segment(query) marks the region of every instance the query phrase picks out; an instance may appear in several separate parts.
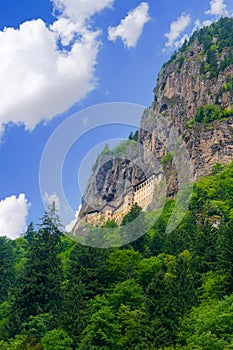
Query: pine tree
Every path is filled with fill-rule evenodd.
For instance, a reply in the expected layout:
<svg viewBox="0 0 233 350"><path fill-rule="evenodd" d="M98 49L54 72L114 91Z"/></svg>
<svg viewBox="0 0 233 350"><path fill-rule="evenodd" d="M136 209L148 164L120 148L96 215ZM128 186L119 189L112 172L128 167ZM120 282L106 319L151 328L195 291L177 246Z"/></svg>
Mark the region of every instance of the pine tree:
<svg viewBox="0 0 233 350"><path fill-rule="evenodd" d="M12 307L9 326L13 332L21 328L23 322L27 321L30 316L36 316L42 313L50 313L54 316L54 320L56 320L60 311L62 297L61 296L61 288L62 272L60 259L57 257L60 250L60 239L61 233L58 227L58 219L54 207L52 207L44 215L38 231L29 248L24 272L19 282L19 284Z"/></svg>
<svg viewBox="0 0 233 350"><path fill-rule="evenodd" d="M224 288L225 293L229 294L233 292L233 233L232 235L233 229L233 220L231 219L227 224L220 226L220 230L218 239L217 244L217 257L218 263L217 267L218 271L226 276L225 285L225 290Z"/></svg>
<svg viewBox="0 0 233 350"><path fill-rule="evenodd" d="M126 225L136 219L140 214L142 210L142 209L136 202L132 207L129 213L125 215L122 221L122 226Z"/></svg>
<svg viewBox="0 0 233 350"><path fill-rule="evenodd" d="M105 292L109 278L107 277L106 262L107 251L102 249L85 246L76 244L70 254L69 265L68 264L66 284L64 290L65 297L64 298L62 318L61 322L64 328L74 340L75 345L80 339L81 333L85 327L87 322L87 311L86 306L90 299L97 295L102 294Z"/></svg>
<svg viewBox="0 0 233 350"><path fill-rule="evenodd" d="M195 305L196 299L196 294L194 286L194 278L192 268L192 259L191 255L188 251L184 251L176 258L168 255L164 255L164 263L162 267L154 276L146 291L147 300L146 301L146 305L149 316L152 332L150 336L155 339L155 345L156 347L169 345L175 341L179 328L179 320Z"/></svg>
<svg viewBox="0 0 233 350"><path fill-rule="evenodd" d="M8 239L5 237L0 237L0 304L5 301L7 300L8 294L9 291L13 284L14 280L14 258L13 253L12 242Z"/></svg>
<svg viewBox="0 0 233 350"><path fill-rule="evenodd" d="M33 222L31 222L28 226L26 233L25 232L24 237L28 242L30 244L31 244L35 236L35 231Z"/></svg>
<svg viewBox="0 0 233 350"><path fill-rule="evenodd" d="M106 267L106 259L108 255L108 251L100 248L97 248L76 244L70 255L69 278L72 279L81 280L86 287L85 297L87 300L93 297L98 294L102 294L106 289L108 281L107 275L108 273Z"/></svg>
<svg viewBox="0 0 233 350"><path fill-rule="evenodd" d="M180 253L178 257L176 262L175 273L175 277L172 281L172 288L171 292L175 299L173 312L176 313L177 317L182 317L189 312L190 309L196 304L197 298L195 287L195 272L193 268L192 256L189 251L185 250L184 252Z"/></svg>
<svg viewBox="0 0 233 350"><path fill-rule="evenodd" d="M70 276L70 277L65 286L64 291L64 299L63 303L61 316L60 323L63 327L73 339L76 345L80 340L81 333L86 325L86 309L85 311L86 303L85 297L86 291L85 286L82 282L79 276Z"/></svg>

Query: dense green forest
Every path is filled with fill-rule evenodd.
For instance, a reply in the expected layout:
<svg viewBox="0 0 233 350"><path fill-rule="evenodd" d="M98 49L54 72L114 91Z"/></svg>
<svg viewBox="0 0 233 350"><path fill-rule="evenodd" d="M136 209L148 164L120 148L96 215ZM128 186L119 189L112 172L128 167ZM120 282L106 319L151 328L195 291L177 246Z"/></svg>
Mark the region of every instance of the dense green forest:
<svg viewBox="0 0 233 350"><path fill-rule="evenodd" d="M224 167L219 164L214 166L210 175L200 179L195 185L190 206L181 224L171 233L166 232L166 224L174 206L174 200L168 200L161 216L147 234L131 244L120 248L102 249L93 248L76 243L60 232L57 217L53 207L45 213L37 229L31 224L23 236L12 242L5 237L0 237L0 349L5 350L56 350L133 349L137 350L158 349L195 349L218 350L233 349L233 170L233 163ZM124 221L130 220L132 213Z"/></svg>

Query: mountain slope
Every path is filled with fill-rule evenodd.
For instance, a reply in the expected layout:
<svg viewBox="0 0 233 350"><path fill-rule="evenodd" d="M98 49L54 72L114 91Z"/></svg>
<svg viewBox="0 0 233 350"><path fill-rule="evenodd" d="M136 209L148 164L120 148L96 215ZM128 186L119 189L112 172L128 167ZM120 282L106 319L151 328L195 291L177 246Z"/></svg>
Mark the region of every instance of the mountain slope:
<svg viewBox="0 0 233 350"><path fill-rule="evenodd" d="M233 150L233 18L221 18L219 21L194 33L188 42L185 42L178 52L173 54L170 60L164 64L159 74L154 92L154 100L150 108L144 112L137 138L137 151L128 150L120 157L114 157L114 151L108 151L108 160L106 160L106 152L98 158L96 166L88 185L83 201L80 217L93 210L100 210L106 203L116 207L122 201L125 194L131 186L136 186L150 176L158 167L155 160L162 164L162 169L167 185L167 197L174 197L178 191L178 175L170 145L174 126L179 134L179 138L183 140L189 153L193 169L193 180L195 181L201 176L208 174L216 163L227 164L232 160ZM138 170L134 163L140 163L142 169L151 169L151 171L145 172ZM98 191L94 192L91 183L94 178ZM166 125L165 130L162 122L163 117ZM122 179L127 180L122 187ZM95 202L98 195L98 203Z"/></svg>

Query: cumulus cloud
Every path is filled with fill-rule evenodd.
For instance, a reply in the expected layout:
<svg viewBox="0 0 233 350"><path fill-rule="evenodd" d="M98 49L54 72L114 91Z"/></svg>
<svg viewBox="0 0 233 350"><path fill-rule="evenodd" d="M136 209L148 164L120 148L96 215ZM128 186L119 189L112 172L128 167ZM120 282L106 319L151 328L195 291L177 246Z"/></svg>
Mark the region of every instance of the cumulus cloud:
<svg viewBox="0 0 233 350"><path fill-rule="evenodd" d="M50 0L53 2L55 9L59 10L63 15L64 16L71 19L72 20L77 23L77 22L81 25L83 25L85 21L97 13L101 12L103 10L108 7L112 6L114 0L84 0L86 1L80 0Z"/></svg>
<svg viewBox="0 0 233 350"><path fill-rule="evenodd" d="M210 9L204 13L211 15L223 16L227 16L228 14L227 8L224 0L211 0L210 3Z"/></svg>
<svg viewBox="0 0 233 350"><path fill-rule="evenodd" d="M20 194L17 198L14 194L10 197L5 198L5 199L0 201L0 234L1 236L5 235L12 239L16 238L26 230L26 221L30 205L27 200L25 194Z"/></svg>
<svg viewBox="0 0 233 350"><path fill-rule="evenodd" d="M191 18L189 14L184 14L183 12L183 14L170 24L170 30L169 32L165 34L165 36L168 40L166 44L166 47L170 48L171 47L179 45L178 42L176 43L177 40L185 30L190 24L191 22Z"/></svg>
<svg viewBox="0 0 233 350"><path fill-rule="evenodd" d="M53 0L57 17L49 28L42 19L33 20L22 23L18 29L6 28L0 32L0 110L0 129L10 122L25 125L25 129L32 130L41 120L48 120L65 111L72 105L78 102L97 86L94 74L94 70L100 46L98 38L100 32L91 29L88 20L91 16L107 7L111 6L113 0L102 0L98 1L88 0Z"/></svg>
<svg viewBox="0 0 233 350"><path fill-rule="evenodd" d="M149 11L149 5L143 1L139 6L129 12L125 18L121 20L120 24L115 27L108 27L108 39L111 41L115 41L119 37L121 38L124 44L127 48L131 48L136 46L139 39L143 31L144 25L150 20Z"/></svg>
<svg viewBox="0 0 233 350"><path fill-rule="evenodd" d="M114 0L98 0L100 1L92 0L51 0L54 5L54 9L62 13L62 16L59 16L57 20L49 27L57 33L60 38L63 45L66 46L72 41L75 36L80 35L83 31L90 27L88 21L95 14L100 12L106 8L111 8Z"/></svg>
<svg viewBox="0 0 233 350"><path fill-rule="evenodd" d="M81 204L75 214L75 218L68 224L67 224L65 228L66 232L69 232L67 233L71 232L77 222L79 213L81 209Z"/></svg>

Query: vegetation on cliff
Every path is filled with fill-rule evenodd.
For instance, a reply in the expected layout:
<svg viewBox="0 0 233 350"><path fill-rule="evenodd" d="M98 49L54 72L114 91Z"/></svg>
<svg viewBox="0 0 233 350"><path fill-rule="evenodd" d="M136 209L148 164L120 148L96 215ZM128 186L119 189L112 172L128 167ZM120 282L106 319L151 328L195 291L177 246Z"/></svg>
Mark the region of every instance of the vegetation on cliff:
<svg viewBox="0 0 233 350"><path fill-rule="evenodd" d="M195 116L195 121L203 123L210 123L216 120L219 120L231 117L233 117L233 106L231 109L221 108L219 106L215 105L204 105L206 106L198 107L197 109L196 118Z"/></svg>
<svg viewBox="0 0 233 350"><path fill-rule="evenodd" d="M188 41L186 40L179 50L180 51L174 53L171 58L165 65L167 65L174 61L177 61L179 70L181 68L185 60L184 53L190 50L192 44L196 42L203 47L203 49L200 55L203 58L200 71L200 74L205 74L209 71L212 78L217 77L219 73L224 71L229 65L233 64L233 18L222 18L217 22L215 22L208 26L203 28L198 31L194 32ZM225 54L222 56L223 52Z"/></svg>

